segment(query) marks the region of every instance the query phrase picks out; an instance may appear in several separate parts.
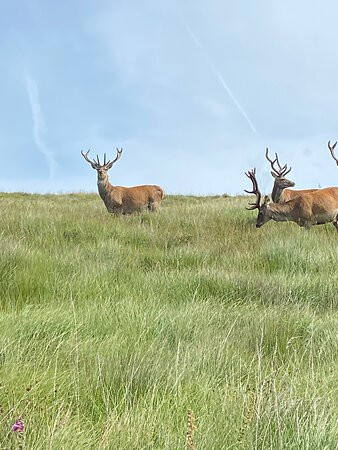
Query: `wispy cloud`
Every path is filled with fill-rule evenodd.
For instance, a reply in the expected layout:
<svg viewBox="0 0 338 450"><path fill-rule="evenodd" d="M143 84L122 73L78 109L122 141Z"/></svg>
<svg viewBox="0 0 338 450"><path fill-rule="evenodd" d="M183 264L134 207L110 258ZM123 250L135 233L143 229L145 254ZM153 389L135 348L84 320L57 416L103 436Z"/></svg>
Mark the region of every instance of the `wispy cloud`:
<svg viewBox="0 0 338 450"><path fill-rule="evenodd" d="M43 140L43 135L45 131L45 125L43 115L39 98L39 92L37 84L26 71L25 76L26 85L33 117L33 135L35 143L37 147L41 153L45 158L49 171L49 177L53 178L57 164L53 153L45 144Z"/></svg>
<svg viewBox="0 0 338 450"><path fill-rule="evenodd" d="M214 74L233 102L247 122L251 129L255 134L258 134L256 128L246 112L242 106L234 95L226 82L224 78L210 57L192 29L191 28L182 17L183 16L178 15L179 18L184 27L194 42L197 47L199 48L208 64L209 64L210 68Z"/></svg>

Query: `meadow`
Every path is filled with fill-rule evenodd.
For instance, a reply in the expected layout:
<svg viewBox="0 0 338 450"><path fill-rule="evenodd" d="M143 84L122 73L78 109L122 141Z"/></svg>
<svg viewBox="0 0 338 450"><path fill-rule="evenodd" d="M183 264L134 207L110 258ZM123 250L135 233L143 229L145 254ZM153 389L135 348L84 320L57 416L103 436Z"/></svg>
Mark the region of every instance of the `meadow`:
<svg viewBox="0 0 338 450"><path fill-rule="evenodd" d="M247 197L207 197L167 196L159 212L120 217L109 215L97 194L46 195L0 194L0 449L186 449L187 414L190 409L195 416L194 445L199 449L336 449L338 440L338 343L337 286L338 235L331 223L306 231L291 223L269 223L257 231L255 227L256 212L246 211ZM11 427L19 416L25 422L25 432L12 432Z"/></svg>

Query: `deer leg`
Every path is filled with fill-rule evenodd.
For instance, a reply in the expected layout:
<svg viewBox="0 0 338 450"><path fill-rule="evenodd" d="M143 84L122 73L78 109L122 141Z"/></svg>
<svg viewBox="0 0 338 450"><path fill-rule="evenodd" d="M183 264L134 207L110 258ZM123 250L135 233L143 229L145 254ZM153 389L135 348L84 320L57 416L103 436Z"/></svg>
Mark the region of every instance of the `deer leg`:
<svg viewBox="0 0 338 450"><path fill-rule="evenodd" d="M299 222L300 227L302 227L306 229L306 230L310 230L312 228L313 224L312 222L308 221L304 221L300 223Z"/></svg>
<svg viewBox="0 0 338 450"><path fill-rule="evenodd" d="M159 208L159 202L150 202L148 205L148 207L149 211L154 212Z"/></svg>
<svg viewBox="0 0 338 450"><path fill-rule="evenodd" d="M115 206L109 210L109 212L115 215L119 215L123 214L123 207L121 206Z"/></svg>
<svg viewBox="0 0 338 450"><path fill-rule="evenodd" d="M338 213L333 221L333 224L335 227L338 233Z"/></svg>

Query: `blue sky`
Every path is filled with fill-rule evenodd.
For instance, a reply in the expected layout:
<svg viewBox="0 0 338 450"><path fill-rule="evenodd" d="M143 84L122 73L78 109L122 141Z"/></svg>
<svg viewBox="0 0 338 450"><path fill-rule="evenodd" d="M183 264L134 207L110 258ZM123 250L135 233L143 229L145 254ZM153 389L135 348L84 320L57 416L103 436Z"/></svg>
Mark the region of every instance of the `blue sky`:
<svg viewBox="0 0 338 450"><path fill-rule="evenodd" d="M338 6L334 1L315 2L283 0L228 1L214 0L148 0L101 1L1 0L0 33L1 68L0 91L0 191L53 192L96 191L96 174L80 155L82 149L114 157L116 147L124 147L124 155L109 173L112 184L131 185L147 183L161 184L167 192L201 194L226 193L237 194L249 187L243 172L256 165L262 190L269 191L273 182L264 155L265 147L278 152L281 161L293 167L290 177L298 188L337 185L338 171L326 147L327 139L338 140L338 62L337 55L338 29L336 22Z"/></svg>

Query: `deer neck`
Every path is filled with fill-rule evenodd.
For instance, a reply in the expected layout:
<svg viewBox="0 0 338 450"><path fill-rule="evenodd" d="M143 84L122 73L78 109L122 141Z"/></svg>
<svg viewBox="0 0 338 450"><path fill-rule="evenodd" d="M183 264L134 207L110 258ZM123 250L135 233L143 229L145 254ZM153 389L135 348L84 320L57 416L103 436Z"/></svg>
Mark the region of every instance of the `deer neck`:
<svg viewBox="0 0 338 450"><path fill-rule="evenodd" d="M276 203L280 203L282 196L283 190L284 189L279 186L278 185L277 181L275 181L272 192L271 197L273 202Z"/></svg>
<svg viewBox="0 0 338 450"><path fill-rule="evenodd" d="M287 221L292 220L292 206L291 204L283 203L270 203L267 208L268 214L271 219L275 221Z"/></svg>
<svg viewBox="0 0 338 450"><path fill-rule="evenodd" d="M98 178L97 184L98 186L98 191L101 198L107 206L107 204L110 204L110 198L111 194L114 189L114 188L109 181L108 175L102 178Z"/></svg>

